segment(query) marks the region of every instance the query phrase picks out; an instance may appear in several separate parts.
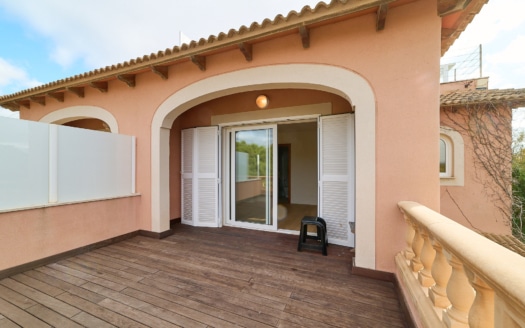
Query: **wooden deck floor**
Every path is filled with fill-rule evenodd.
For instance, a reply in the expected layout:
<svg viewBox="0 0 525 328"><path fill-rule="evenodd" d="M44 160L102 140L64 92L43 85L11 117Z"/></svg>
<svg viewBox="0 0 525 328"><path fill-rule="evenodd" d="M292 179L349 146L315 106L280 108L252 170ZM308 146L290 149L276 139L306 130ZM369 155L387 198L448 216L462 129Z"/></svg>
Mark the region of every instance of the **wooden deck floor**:
<svg viewBox="0 0 525 328"><path fill-rule="evenodd" d="M230 228L212 229L177 225L175 234L161 241L139 236L115 244L0 280L0 327L114 327L363 327L405 327L404 319L392 283L350 275L351 255L348 248L330 245L327 258L314 251L296 252L297 236Z"/></svg>

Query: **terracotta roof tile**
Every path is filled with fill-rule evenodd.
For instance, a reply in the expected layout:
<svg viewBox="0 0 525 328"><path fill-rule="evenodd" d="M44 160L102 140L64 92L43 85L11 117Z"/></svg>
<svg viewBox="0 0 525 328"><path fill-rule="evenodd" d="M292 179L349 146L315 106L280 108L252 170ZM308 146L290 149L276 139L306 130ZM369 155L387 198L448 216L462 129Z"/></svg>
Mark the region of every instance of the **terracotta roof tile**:
<svg viewBox="0 0 525 328"><path fill-rule="evenodd" d="M511 235L501 235L490 233L480 233L485 237L494 242L520 255L525 257L525 244L517 238Z"/></svg>
<svg viewBox="0 0 525 328"><path fill-rule="evenodd" d="M525 107L525 89L490 89L488 90L482 90L460 91L453 92L441 95L440 102L442 107L445 106L462 106L468 104L490 103L501 104L507 104L512 108Z"/></svg>

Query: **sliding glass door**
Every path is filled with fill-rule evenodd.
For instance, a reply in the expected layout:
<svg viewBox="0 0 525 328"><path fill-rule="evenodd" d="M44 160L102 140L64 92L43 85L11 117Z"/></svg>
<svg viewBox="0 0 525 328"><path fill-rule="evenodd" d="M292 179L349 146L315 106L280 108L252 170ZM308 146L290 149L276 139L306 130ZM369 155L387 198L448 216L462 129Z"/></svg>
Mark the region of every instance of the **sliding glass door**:
<svg viewBox="0 0 525 328"><path fill-rule="evenodd" d="M230 209L230 224L241 226L249 226L257 228L270 230L277 229L276 215L277 195L273 189L277 187L276 164L276 135L277 131L276 126L260 126L256 127L232 129L230 133L230 174L231 178L230 187L231 194Z"/></svg>

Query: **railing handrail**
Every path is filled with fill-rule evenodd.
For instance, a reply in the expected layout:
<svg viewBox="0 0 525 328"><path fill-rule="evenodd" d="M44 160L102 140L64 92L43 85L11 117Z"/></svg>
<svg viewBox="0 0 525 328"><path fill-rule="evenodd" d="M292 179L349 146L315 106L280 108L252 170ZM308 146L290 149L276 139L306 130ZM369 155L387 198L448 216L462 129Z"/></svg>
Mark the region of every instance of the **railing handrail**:
<svg viewBox="0 0 525 328"><path fill-rule="evenodd" d="M437 240L447 251L457 257L467 269L478 275L499 295L505 295L506 299L512 302L516 309L525 313L525 258L517 254L448 218L416 202L408 201L402 201L397 204L404 214L425 227L433 238Z"/></svg>

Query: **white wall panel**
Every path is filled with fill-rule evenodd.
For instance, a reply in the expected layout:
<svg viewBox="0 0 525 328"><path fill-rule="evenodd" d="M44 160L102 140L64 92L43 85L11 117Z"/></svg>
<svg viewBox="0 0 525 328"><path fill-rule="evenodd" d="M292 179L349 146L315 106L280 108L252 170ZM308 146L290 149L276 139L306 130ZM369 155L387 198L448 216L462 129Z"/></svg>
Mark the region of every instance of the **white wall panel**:
<svg viewBox="0 0 525 328"><path fill-rule="evenodd" d="M82 129L60 126L58 133L58 202L66 202L109 197L131 194L132 188L131 174L132 166L130 162L132 158L131 137L127 136Z"/></svg>
<svg viewBox="0 0 525 328"><path fill-rule="evenodd" d="M135 164L134 137L96 131L0 117L0 211L42 206L52 203L60 203L91 200L130 195L134 193Z"/></svg>
<svg viewBox="0 0 525 328"><path fill-rule="evenodd" d="M48 125L27 121L9 118L0 118L0 210L29 207L48 202L48 171L49 167L48 146Z"/></svg>

